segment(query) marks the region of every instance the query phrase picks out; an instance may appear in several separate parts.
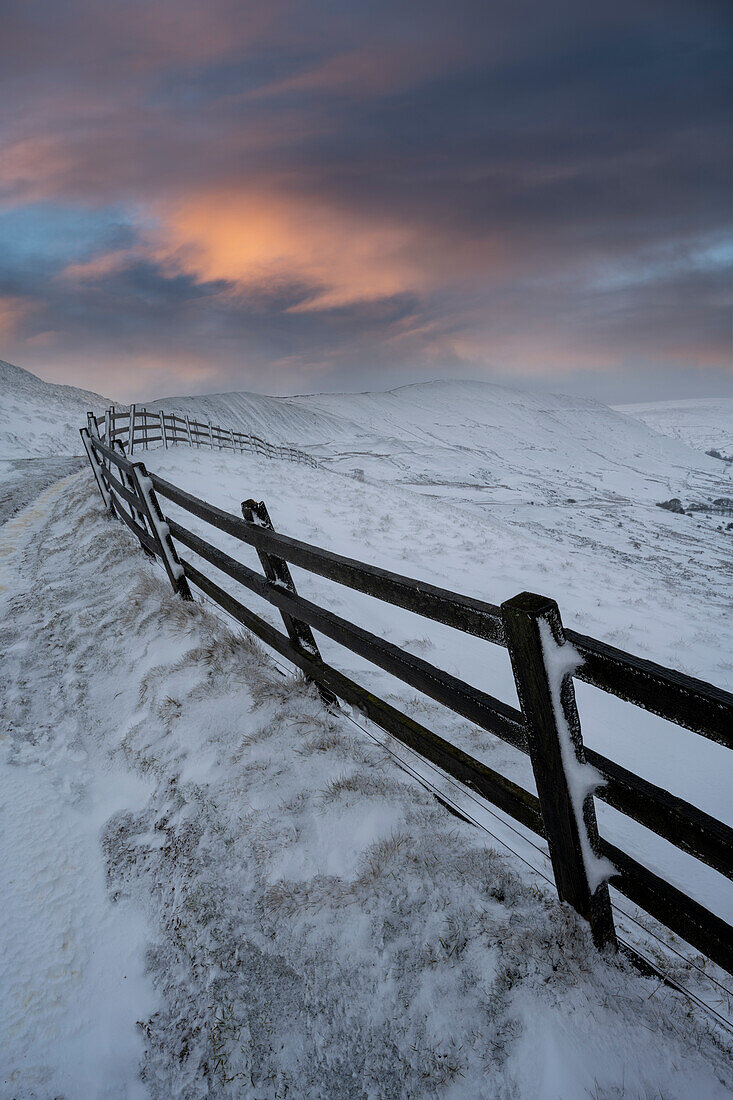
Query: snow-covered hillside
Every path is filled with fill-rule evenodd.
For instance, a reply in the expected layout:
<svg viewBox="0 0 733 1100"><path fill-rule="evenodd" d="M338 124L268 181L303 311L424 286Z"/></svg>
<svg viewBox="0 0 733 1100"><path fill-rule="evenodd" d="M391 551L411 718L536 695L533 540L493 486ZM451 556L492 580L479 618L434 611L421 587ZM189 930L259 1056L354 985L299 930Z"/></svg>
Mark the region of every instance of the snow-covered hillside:
<svg viewBox="0 0 733 1100"><path fill-rule="evenodd" d="M702 500L723 472L718 462L654 431L638 421L593 401L561 395L532 394L482 382L455 381L418 384L382 393L319 395L272 399L253 394L209 395L203 398L164 398L158 404L249 431L257 431L274 442L296 443L341 473L362 469L368 477L413 485L420 491L472 501L482 506L562 505L568 501L579 508L615 508L632 498L653 501L697 492Z"/></svg>
<svg viewBox="0 0 733 1100"><path fill-rule="evenodd" d="M95 393L70 386L46 383L34 374L4 361L0 361L0 459L56 456L81 454L83 450L79 436L79 428L86 423L86 411L91 409L99 413L111 402Z"/></svg>
<svg viewBox="0 0 733 1100"><path fill-rule="evenodd" d="M698 451L705 452L713 449L725 456L733 456L733 398L702 398L616 406L618 412L637 418L658 432L685 442Z"/></svg>
<svg viewBox="0 0 733 1100"><path fill-rule="evenodd" d="M281 398L246 392L233 392L195 396L171 396L141 403L148 409L187 414L205 422L209 420L224 427L256 434L274 443L316 447L334 440L348 439L357 427L342 418L302 406L290 398Z"/></svg>

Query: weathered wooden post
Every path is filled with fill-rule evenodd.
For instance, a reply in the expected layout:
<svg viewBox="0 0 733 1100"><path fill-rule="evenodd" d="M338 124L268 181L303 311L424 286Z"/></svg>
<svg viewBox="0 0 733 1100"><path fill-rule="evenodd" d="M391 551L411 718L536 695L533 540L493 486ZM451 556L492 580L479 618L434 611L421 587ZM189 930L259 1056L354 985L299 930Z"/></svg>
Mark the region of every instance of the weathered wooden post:
<svg viewBox="0 0 733 1100"><path fill-rule="evenodd" d="M143 505L150 533L158 548L158 553L162 560L174 591L185 600L192 601L192 596L184 571L170 534L170 530L164 517L154 490L153 483L143 463L134 463L130 470L136 493Z"/></svg>
<svg viewBox="0 0 733 1100"><path fill-rule="evenodd" d="M108 446L111 446L112 432L112 426L113 422L112 415L113 409L109 407L105 411L105 440Z"/></svg>
<svg viewBox="0 0 733 1100"><path fill-rule="evenodd" d="M129 434L129 439L128 443L129 449L129 454L132 455L134 448L134 434L135 428L136 406L133 402L130 407Z"/></svg>
<svg viewBox="0 0 733 1100"><path fill-rule="evenodd" d="M572 679L580 660L575 650L566 641L557 603L547 597L524 592L501 604L504 628L522 712L525 719L527 740L545 826L558 895L588 921L597 947L617 946L607 881L614 868L600 854L593 793L601 778L584 760L584 751Z"/></svg>
<svg viewBox="0 0 733 1100"><path fill-rule="evenodd" d="M231 438L233 453L236 453L236 449L233 430L229 428L229 433Z"/></svg>
<svg viewBox="0 0 733 1100"><path fill-rule="evenodd" d="M166 432L165 422L165 418L163 410L161 410L159 415L162 438L163 443L166 450L168 449L168 442Z"/></svg>
<svg viewBox="0 0 733 1100"><path fill-rule="evenodd" d="M135 496L140 496L128 468L118 466L117 470L121 481L127 490ZM132 504L128 503L131 516L143 530L155 536L146 520L145 513ZM114 448L122 457L126 457L124 445L121 440L115 440ZM150 559L156 557L140 538L141 549Z"/></svg>
<svg viewBox="0 0 733 1100"><path fill-rule="evenodd" d="M101 464L94 450L91 440L92 434L98 438L97 425L92 413L88 413L88 424L94 423L94 433L91 432L89 427L80 429L81 438L96 482L106 510L113 515L111 496L106 484Z"/></svg>
<svg viewBox="0 0 733 1100"><path fill-rule="evenodd" d="M280 612L288 635L295 649L302 654L312 660L322 661L321 655L310 626L306 623L294 618L284 611ZM288 564L284 559L257 548L257 552L265 575L268 580L296 596L297 592ZM252 525L274 531L265 503L250 499L241 503L242 514L245 520ZM318 690L325 703L329 704L337 703L336 696L318 684Z"/></svg>
<svg viewBox="0 0 733 1100"><path fill-rule="evenodd" d="M211 421L209 419L208 424L208 428L210 447L213 451L214 446L213 439L213 433Z"/></svg>
<svg viewBox="0 0 733 1100"><path fill-rule="evenodd" d="M191 429L190 419L187 413L185 418L188 442L190 447L194 446L193 445Z"/></svg>
<svg viewBox="0 0 733 1100"><path fill-rule="evenodd" d="M117 467L119 478L127 490L137 496L137 490L128 470L123 467ZM128 503L132 517L145 530L147 530L145 516L143 512L129 502ZM115 440L113 449L123 458L127 457L125 453L125 448L122 440Z"/></svg>

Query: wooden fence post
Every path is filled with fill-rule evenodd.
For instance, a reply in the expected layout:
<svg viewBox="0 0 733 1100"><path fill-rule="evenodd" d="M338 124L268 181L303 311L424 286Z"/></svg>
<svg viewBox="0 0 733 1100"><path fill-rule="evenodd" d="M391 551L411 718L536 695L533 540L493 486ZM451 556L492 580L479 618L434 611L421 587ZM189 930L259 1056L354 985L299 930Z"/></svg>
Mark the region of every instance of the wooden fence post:
<svg viewBox="0 0 733 1100"><path fill-rule="evenodd" d="M213 434L211 421L209 419L208 424L208 428L210 447L213 450L214 445L213 440Z"/></svg>
<svg viewBox="0 0 733 1100"><path fill-rule="evenodd" d="M132 455L134 448L134 435L136 411L136 406L133 402L130 407L129 436L128 444L129 448L129 454Z"/></svg>
<svg viewBox="0 0 733 1100"><path fill-rule="evenodd" d="M173 590L185 600L189 601L193 599L183 568L171 537L169 528L164 517L154 490L153 483L143 463L134 463L131 468L131 476L134 483L136 494L143 504L150 532L159 549L159 554L167 571Z"/></svg>
<svg viewBox="0 0 733 1100"><path fill-rule="evenodd" d="M112 447L114 438L115 410L115 406L110 406L105 412L105 428L104 441L107 446ZM104 456L98 456L95 451L95 455L102 473L111 469L111 461ZM108 509L111 515L114 515L114 501L110 494ZM93 434L99 436L96 424L96 420L93 420L94 430ZM105 487L107 487L106 477L105 479Z"/></svg>
<svg viewBox="0 0 733 1100"><path fill-rule="evenodd" d="M127 469L118 466L118 472L120 479L125 487L133 494L140 495L134 482ZM155 537L148 524L145 517L145 513L131 504L129 504L131 515L144 530L147 530ZM123 457L125 457L125 449L122 440L115 440L114 445L114 449ZM141 540L141 548L148 557L153 557L155 556Z"/></svg>
<svg viewBox="0 0 733 1100"><path fill-rule="evenodd" d="M572 679L573 650L566 641L557 604L549 598L524 592L501 604L504 628L518 694L526 725L526 734L559 897L570 904L588 921L597 947L617 947L607 882L609 868L601 858L593 798L595 773L586 765Z"/></svg>
<svg viewBox="0 0 733 1100"><path fill-rule="evenodd" d="M185 417L186 425L187 435L189 446L193 447L190 419L187 413Z"/></svg>
<svg viewBox="0 0 733 1100"><path fill-rule="evenodd" d="M112 515L112 506L111 495L104 480L101 464L93 448L91 441L91 433L89 428L82 428L80 431L81 438L101 496L106 510ZM93 420L93 414L87 414ZM97 435L95 421L95 435Z"/></svg>
<svg viewBox="0 0 733 1100"><path fill-rule="evenodd" d="M288 635L295 648L305 656L312 660L322 661L321 655L310 626L306 623L294 618L285 612L281 611L283 622ZM267 579L295 595L297 593L288 564L285 560L261 550L257 549L258 556ZM241 503L242 514L245 520L253 525L270 530L274 530L265 503L250 499ZM325 703L329 705L337 703L337 699L331 692L319 685L318 690Z"/></svg>
<svg viewBox="0 0 733 1100"><path fill-rule="evenodd" d="M162 438L164 445L165 449L168 449L168 443L166 433L164 412L161 410L159 415Z"/></svg>

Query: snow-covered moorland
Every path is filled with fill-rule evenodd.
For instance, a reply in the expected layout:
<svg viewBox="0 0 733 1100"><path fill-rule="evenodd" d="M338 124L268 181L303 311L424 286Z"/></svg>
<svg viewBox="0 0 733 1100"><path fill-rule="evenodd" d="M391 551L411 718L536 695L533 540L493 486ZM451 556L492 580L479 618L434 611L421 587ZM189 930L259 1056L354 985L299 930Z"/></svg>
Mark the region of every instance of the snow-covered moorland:
<svg viewBox="0 0 733 1100"><path fill-rule="evenodd" d="M172 596L162 570L146 562L126 529L105 518L88 470L52 488L0 528L3 677L0 683L0 777L7 916L0 926L0 1095L11 1097L441 1097L728 1096L733 1086L730 1040L684 997L593 951L585 930L543 881L497 841L450 816L346 711L325 711L316 694L200 600L189 606ZM598 405L461 385L411 388L392 394L246 401L261 417L247 426L279 443L271 411L308 431L281 439L313 449L324 469L182 447L142 455L150 468L235 513L245 497L265 499L276 527L311 542L497 602L525 588L557 598L566 624L728 688L733 685L726 603L732 565L731 536L717 515L676 515L656 508L656 501L682 491L725 496L724 467ZM730 822L730 764L719 748L578 684L584 737L596 748ZM507 700L516 702L506 652L294 570L300 592ZM531 787L528 763L512 750L319 637L325 657L444 735ZM601 806L601 830L731 920L731 885ZM711 999L695 970L681 962L673 974ZM223 537L221 545L253 565L252 551ZM201 415L237 427L210 399ZM278 624L275 610L246 595L248 604Z"/></svg>

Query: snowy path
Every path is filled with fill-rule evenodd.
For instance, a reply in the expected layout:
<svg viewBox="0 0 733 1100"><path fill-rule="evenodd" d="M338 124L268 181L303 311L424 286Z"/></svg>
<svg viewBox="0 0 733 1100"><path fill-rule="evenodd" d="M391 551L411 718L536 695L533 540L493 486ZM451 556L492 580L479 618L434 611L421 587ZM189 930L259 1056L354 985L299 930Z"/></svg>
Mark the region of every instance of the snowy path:
<svg viewBox="0 0 733 1100"><path fill-rule="evenodd" d="M43 640L45 622L62 592L68 595L75 582L69 577L39 600L43 587L29 592L32 569L27 553L70 479L48 487L34 503L0 528L0 607L5 677L14 687L4 695L0 717L0 843L2 847L2 919L0 923L0 986L3 990L0 1020L0 1094L4 1097L138 1098L148 1095L137 1077L143 1046L134 1023L154 1002L143 973L146 924L130 906L110 904L100 843L100 827L114 809L138 802L147 785L99 762L87 728L81 677L74 679L63 651L50 650Z"/></svg>
<svg viewBox="0 0 733 1100"><path fill-rule="evenodd" d="M38 495L61 478L81 468L84 460L80 458L60 456L50 458L6 459L0 460L0 526L15 514L36 499Z"/></svg>

